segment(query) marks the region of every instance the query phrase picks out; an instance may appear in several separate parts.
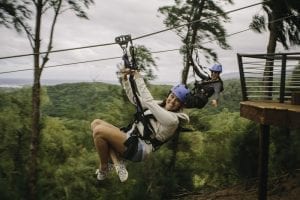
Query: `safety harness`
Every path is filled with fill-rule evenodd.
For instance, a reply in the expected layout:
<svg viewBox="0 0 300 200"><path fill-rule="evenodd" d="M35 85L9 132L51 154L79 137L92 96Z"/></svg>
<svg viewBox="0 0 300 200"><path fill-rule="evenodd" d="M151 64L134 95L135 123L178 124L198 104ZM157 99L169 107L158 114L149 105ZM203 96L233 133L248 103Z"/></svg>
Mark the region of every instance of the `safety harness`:
<svg viewBox="0 0 300 200"><path fill-rule="evenodd" d="M196 57L195 62L194 60L192 56L191 55L190 61L190 65L191 65L193 70L194 76L195 78L195 74L199 77L200 77L202 81L200 82L196 80L195 79L195 84L200 85L200 83L202 87L206 87L214 83L219 82L221 83L221 93L224 89L223 84L223 82L220 77L218 80L212 80L210 76L207 72L206 70L207 68L202 66L200 63L200 59L198 55L197 49L194 49Z"/></svg>
<svg viewBox="0 0 300 200"><path fill-rule="evenodd" d="M143 134L140 134L136 127L131 133L129 137L124 144L127 148L123 156L127 159L132 160L132 158L137 151L138 145L138 138L143 140L149 144L151 143L155 151L165 142L162 142L153 137L154 129L150 122L150 119L156 120L153 114L145 114L146 110L143 109L142 105L138 96L139 94L136 83L134 79L134 75L130 73L129 80L134 98L136 106L135 120L126 127L121 129L125 132L128 132L132 127L134 123L137 124L140 122L143 124L144 129ZM124 62L125 67L132 70L136 70L138 69L135 57L135 50L130 35L122 35L115 38L116 43L120 45L123 51L123 56L122 58ZM130 61L128 56L127 51L128 43L130 43L129 51L131 59Z"/></svg>
<svg viewBox="0 0 300 200"><path fill-rule="evenodd" d="M220 88L220 92L224 91L223 82L220 78L217 80L213 80L205 70L203 66L200 63L199 58L197 52L196 54L196 60L194 61L191 55L190 60L190 64L192 67L194 73L195 83L194 81L194 86L187 98L186 103L186 108L197 108L201 109L202 108L207 104L208 100L208 98L212 96L214 94L215 90L214 84L219 83L221 84ZM196 78L196 74L201 80L200 82Z"/></svg>

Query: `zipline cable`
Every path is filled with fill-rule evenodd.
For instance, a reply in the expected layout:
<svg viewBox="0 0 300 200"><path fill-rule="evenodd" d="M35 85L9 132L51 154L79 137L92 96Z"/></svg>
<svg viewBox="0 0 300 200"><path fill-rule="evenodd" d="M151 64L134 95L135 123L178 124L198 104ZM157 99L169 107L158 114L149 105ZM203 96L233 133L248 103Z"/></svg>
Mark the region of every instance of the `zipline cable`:
<svg viewBox="0 0 300 200"><path fill-rule="evenodd" d="M105 44L100 44L85 46L72 48L62 49L57 50L49 51L49 53L56 53L60 52L76 50L90 48L106 46L108 46L116 44L117 43L103 43ZM7 59L20 57L24 57L33 55L37 55L38 53L31 53L29 54L23 54L11 56L1 57L0 56L0 60L3 59ZM45 54L48 52L40 52L39 54Z"/></svg>
<svg viewBox="0 0 300 200"><path fill-rule="evenodd" d="M200 21L205 20L227 14L235 12L252 7L262 4L262 2L260 3L252 4L250 5L235 9L219 14L214 15L206 18L197 20L180 25L179 25L175 27L165 29L151 33L142 35L138 37L132 38L132 40L136 40L154 35L161 33L178 28L184 26L195 23ZM56 53L60 52L76 50L90 48L106 46L109 46L117 44L116 42L112 42L110 43L98 44L94 45L84 46L72 48L62 49L50 51L47 53ZM38 53L32 53L28 54L23 54L10 56L0 57L0 60L5 59L15 58L20 57L24 57L33 55L37 55ZM40 52L39 54L45 54L48 52Z"/></svg>
<svg viewBox="0 0 300 200"><path fill-rule="evenodd" d="M46 68L52 68L64 66L80 64L88 63L93 62L97 62L101 61L110 60L119 59L123 57L117 56L117 57L113 57L98 59L84 61L69 63L55 65L47 66L43 67ZM4 74L18 72L27 71L31 71L34 69L30 68L25 68L27 69L14 70L12 71L0 72L0 74Z"/></svg>
<svg viewBox="0 0 300 200"><path fill-rule="evenodd" d="M170 28L165 29L155 32L147 34L142 35L138 37L133 38L132 40L135 40L147 37L161 33L171 30L175 29L191 24L206 20L226 14L229 14L235 12L252 7L262 4L262 1L261 3L257 3L246 6L239 8L235 9L219 14L218 14L208 17L201 19L196 20L180 25Z"/></svg>
<svg viewBox="0 0 300 200"><path fill-rule="evenodd" d="M53 68L58 67L71 65L88 63L93 62L97 62L101 61L119 59L123 57L117 56L115 57L102 58L98 59L90 60L77 62L69 63L62 64L49 66L45 66L44 68ZM28 71L34 70L32 68L28 68L26 69L14 70L10 71L0 72L0 74L5 74L17 72ZM229 34L228 33L225 37L227 38L250 30L253 28L248 28L246 29ZM153 54L159 53L163 53L168 52L181 50L178 48L174 49L164 50L155 51L149 52ZM267 23L266 24L272 23L294 16L292 15L288 15L290 16L283 17L279 19L277 19ZM219 37L214 39L200 43L201 45L215 41L222 37Z"/></svg>

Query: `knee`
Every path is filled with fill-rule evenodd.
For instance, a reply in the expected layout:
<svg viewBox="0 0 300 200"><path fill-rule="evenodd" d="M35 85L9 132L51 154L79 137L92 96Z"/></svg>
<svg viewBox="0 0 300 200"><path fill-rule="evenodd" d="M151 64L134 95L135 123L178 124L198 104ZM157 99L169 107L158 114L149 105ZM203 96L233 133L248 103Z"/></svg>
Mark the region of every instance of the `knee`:
<svg viewBox="0 0 300 200"><path fill-rule="evenodd" d="M102 124L102 120L98 119L96 119L92 121L91 126L91 130L94 131L95 127Z"/></svg>
<svg viewBox="0 0 300 200"><path fill-rule="evenodd" d="M106 128L101 124L96 124L94 128L93 127L93 131L92 134L93 132L93 137L94 139L100 137L102 138L104 136L105 132L104 128Z"/></svg>

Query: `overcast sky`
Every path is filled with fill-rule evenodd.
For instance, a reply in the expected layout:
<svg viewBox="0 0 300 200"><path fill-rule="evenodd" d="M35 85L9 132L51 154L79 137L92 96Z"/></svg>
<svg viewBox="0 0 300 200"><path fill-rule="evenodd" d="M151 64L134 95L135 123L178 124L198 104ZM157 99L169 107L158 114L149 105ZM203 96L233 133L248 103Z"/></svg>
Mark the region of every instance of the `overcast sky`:
<svg viewBox="0 0 300 200"><path fill-rule="evenodd" d="M173 0L150 0L146 1L136 0L113 0L105 1L95 0L95 4L91 6L88 12L89 20L84 20L76 17L71 12L63 14L59 18L55 32L53 49L62 49L114 42L114 37L125 34L131 34L133 38L149 33L155 32L166 28L163 23L164 16L158 13L158 8L162 6L173 4ZM41 79L61 79L95 81L116 81L116 66L122 60L110 60L98 62L46 69L45 69ZM265 53L268 38L267 34L259 34L249 31L228 38L228 42L232 46L232 50L221 50L218 46L214 46L219 55L219 62L224 66L224 73L238 72L236 53ZM120 47L116 45L56 53L51 54L47 66L119 56L123 55ZM156 58L158 69L155 73L158 77L155 82L179 82L182 68L182 56L176 51L152 55ZM25 35L16 33L15 31L0 27L0 44L1 46L0 57L22 54L32 53L27 39ZM135 44L144 45L152 51L166 50L180 48L181 44L179 39L173 31L168 31L163 33L134 41ZM230 14L231 22L225 25L229 34L238 31L248 28L250 22L252 17L255 13L262 12L261 6L257 6ZM15 70L32 67L32 57L18 58L0 60L0 72ZM260 2L259 0L235 0L235 4L231 6L227 5L223 6L225 11L227 11ZM0 79L5 78L32 78L33 71L5 74L0 74ZM46 17L43 21L43 30L42 41L44 45L47 43L47 29L50 23L50 18ZM277 51L283 51L280 46ZM203 65L209 65L203 60Z"/></svg>

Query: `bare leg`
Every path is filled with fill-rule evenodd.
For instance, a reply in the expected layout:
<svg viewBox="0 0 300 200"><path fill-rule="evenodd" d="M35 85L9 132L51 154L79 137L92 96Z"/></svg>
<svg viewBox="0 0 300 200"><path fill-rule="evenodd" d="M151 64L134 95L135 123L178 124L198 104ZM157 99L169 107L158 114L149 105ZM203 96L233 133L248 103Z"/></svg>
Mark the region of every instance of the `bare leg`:
<svg viewBox="0 0 300 200"><path fill-rule="evenodd" d="M120 162L119 157L118 157L113 149L110 149L110 153L109 151L110 157L112 161L115 166L120 164Z"/></svg>
<svg viewBox="0 0 300 200"><path fill-rule="evenodd" d="M128 172L123 161L119 159L118 155L115 152L111 147L109 154L110 154L110 157L112 161L113 161L115 170L119 177L121 182L123 182L127 180L128 176Z"/></svg>
<svg viewBox="0 0 300 200"><path fill-rule="evenodd" d="M99 170L100 168L103 172L104 171L106 170L108 166L109 150L108 143L100 137L96 135L94 137L94 142L97 152L99 156L100 161Z"/></svg>
<svg viewBox="0 0 300 200"><path fill-rule="evenodd" d="M92 132L93 130L93 135L95 146L100 158L100 163L99 169L104 170L106 170L108 165L108 160L110 156L113 162L113 163L118 165L119 161L118 157L115 153L123 153L125 150L125 146L122 144L124 143L126 139L126 135L122 132L116 127L102 120L97 119L92 122L91 126Z"/></svg>

